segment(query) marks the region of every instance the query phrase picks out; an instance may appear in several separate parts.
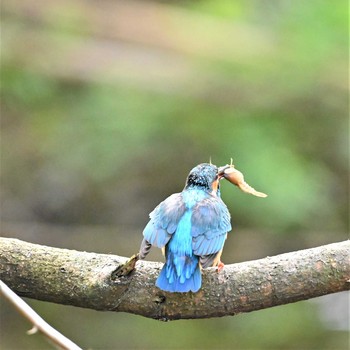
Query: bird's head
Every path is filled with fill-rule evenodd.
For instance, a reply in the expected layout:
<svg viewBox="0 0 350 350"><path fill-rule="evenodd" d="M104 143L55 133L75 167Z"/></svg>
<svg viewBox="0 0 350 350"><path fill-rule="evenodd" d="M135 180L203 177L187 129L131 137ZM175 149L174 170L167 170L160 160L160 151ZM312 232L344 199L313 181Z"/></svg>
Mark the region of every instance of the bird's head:
<svg viewBox="0 0 350 350"><path fill-rule="evenodd" d="M217 166L207 163L202 163L193 168L188 175L185 188L196 187L206 190L210 192L213 191L217 191L219 186L219 179L218 170Z"/></svg>
<svg viewBox="0 0 350 350"><path fill-rule="evenodd" d="M257 191L245 182L243 174L234 167L231 159L231 164L219 167L219 168L213 164L205 163L200 164L193 168L188 175L185 188L197 187L212 193L212 194L220 196L220 188L219 184L220 180L224 178L233 184L237 186L244 192L254 195L258 197L267 197L266 193L259 192Z"/></svg>

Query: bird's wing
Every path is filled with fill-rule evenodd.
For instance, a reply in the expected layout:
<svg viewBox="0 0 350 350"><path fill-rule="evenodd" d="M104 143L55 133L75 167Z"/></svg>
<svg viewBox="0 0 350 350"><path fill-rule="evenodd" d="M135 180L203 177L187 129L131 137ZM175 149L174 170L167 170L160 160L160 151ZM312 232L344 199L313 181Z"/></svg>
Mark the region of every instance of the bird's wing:
<svg viewBox="0 0 350 350"><path fill-rule="evenodd" d="M209 197L199 202L193 209L191 233L192 237L192 248L195 255L202 256L214 254L219 252L222 250L227 234L227 232L231 230L230 217L229 211L223 201L218 197Z"/></svg>
<svg viewBox="0 0 350 350"><path fill-rule="evenodd" d="M169 240L171 236L176 230L179 221L183 215L185 211L185 205L182 198L181 193L177 193L170 196L158 205L150 214L150 220L146 226L143 232L144 237L148 242L157 247L162 248L166 245Z"/></svg>

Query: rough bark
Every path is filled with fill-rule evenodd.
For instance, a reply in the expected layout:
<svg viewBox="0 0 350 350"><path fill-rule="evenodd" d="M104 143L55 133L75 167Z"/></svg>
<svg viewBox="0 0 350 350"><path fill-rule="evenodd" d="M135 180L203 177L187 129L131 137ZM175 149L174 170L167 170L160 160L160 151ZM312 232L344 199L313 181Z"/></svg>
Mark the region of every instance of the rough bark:
<svg viewBox="0 0 350 350"><path fill-rule="evenodd" d="M19 295L41 300L99 310L128 312L156 319L165 320L218 317L252 311L307 299L327 294L348 290L350 283L350 268L349 255L350 241L346 241L242 263L226 265L223 271L218 274L214 268L203 270L203 285L198 293L167 293L155 288L155 281L162 266L161 263L141 261L137 263L136 270L127 277L114 278L116 269L126 262L127 258L117 256L83 252L37 245L11 238L0 238L0 278Z"/></svg>

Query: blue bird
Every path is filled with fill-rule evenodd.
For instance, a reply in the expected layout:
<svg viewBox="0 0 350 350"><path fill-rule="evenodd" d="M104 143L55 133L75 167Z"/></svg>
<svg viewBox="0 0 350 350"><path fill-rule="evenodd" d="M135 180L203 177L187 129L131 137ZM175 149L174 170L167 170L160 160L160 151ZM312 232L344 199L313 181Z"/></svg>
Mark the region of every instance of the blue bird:
<svg viewBox="0 0 350 350"><path fill-rule="evenodd" d="M265 193L257 191L245 182L243 174L234 167L232 163L219 168L214 165L206 163L200 164L193 168L188 175L185 187L182 192L171 195L157 206L150 214L150 219L143 232L143 239L137 259L145 259L152 246L163 248L166 260L155 285L164 291L173 292L196 292L200 289L202 281L201 274L201 269L216 265L219 272L224 266L220 259L227 234L231 229L230 214L226 206L220 197L220 190L219 181L224 178L238 187L244 192L260 197L268 197ZM132 258L133 267L135 263Z"/></svg>
<svg viewBox="0 0 350 350"><path fill-rule="evenodd" d="M219 180L224 177L224 172L229 166L219 168L211 164L204 163L198 165L190 171L183 191L170 196L158 205L150 214L150 219L143 232L144 238L142 242L139 254L139 259L144 259L150 250L151 246L155 246L164 250L166 261L155 284L163 291L174 292L196 292L200 289L202 281L201 274L201 268L206 268L212 266L217 266L219 271L224 266L220 260L223 247L228 233L231 229L230 214L226 206L220 197Z"/></svg>

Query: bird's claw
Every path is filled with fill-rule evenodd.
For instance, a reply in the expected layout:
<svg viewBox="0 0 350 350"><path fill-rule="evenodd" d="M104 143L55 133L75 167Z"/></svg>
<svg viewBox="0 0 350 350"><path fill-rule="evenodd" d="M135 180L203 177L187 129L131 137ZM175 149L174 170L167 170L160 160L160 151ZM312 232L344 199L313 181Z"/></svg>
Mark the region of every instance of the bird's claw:
<svg viewBox="0 0 350 350"><path fill-rule="evenodd" d="M118 278L119 277L128 276L135 268L136 263L139 259L139 254L135 254L124 264L119 266L112 274L112 279Z"/></svg>
<svg viewBox="0 0 350 350"><path fill-rule="evenodd" d="M219 273L223 270L224 266L224 263L220 261L219 262L217 266L217 272Z"/></svg>

